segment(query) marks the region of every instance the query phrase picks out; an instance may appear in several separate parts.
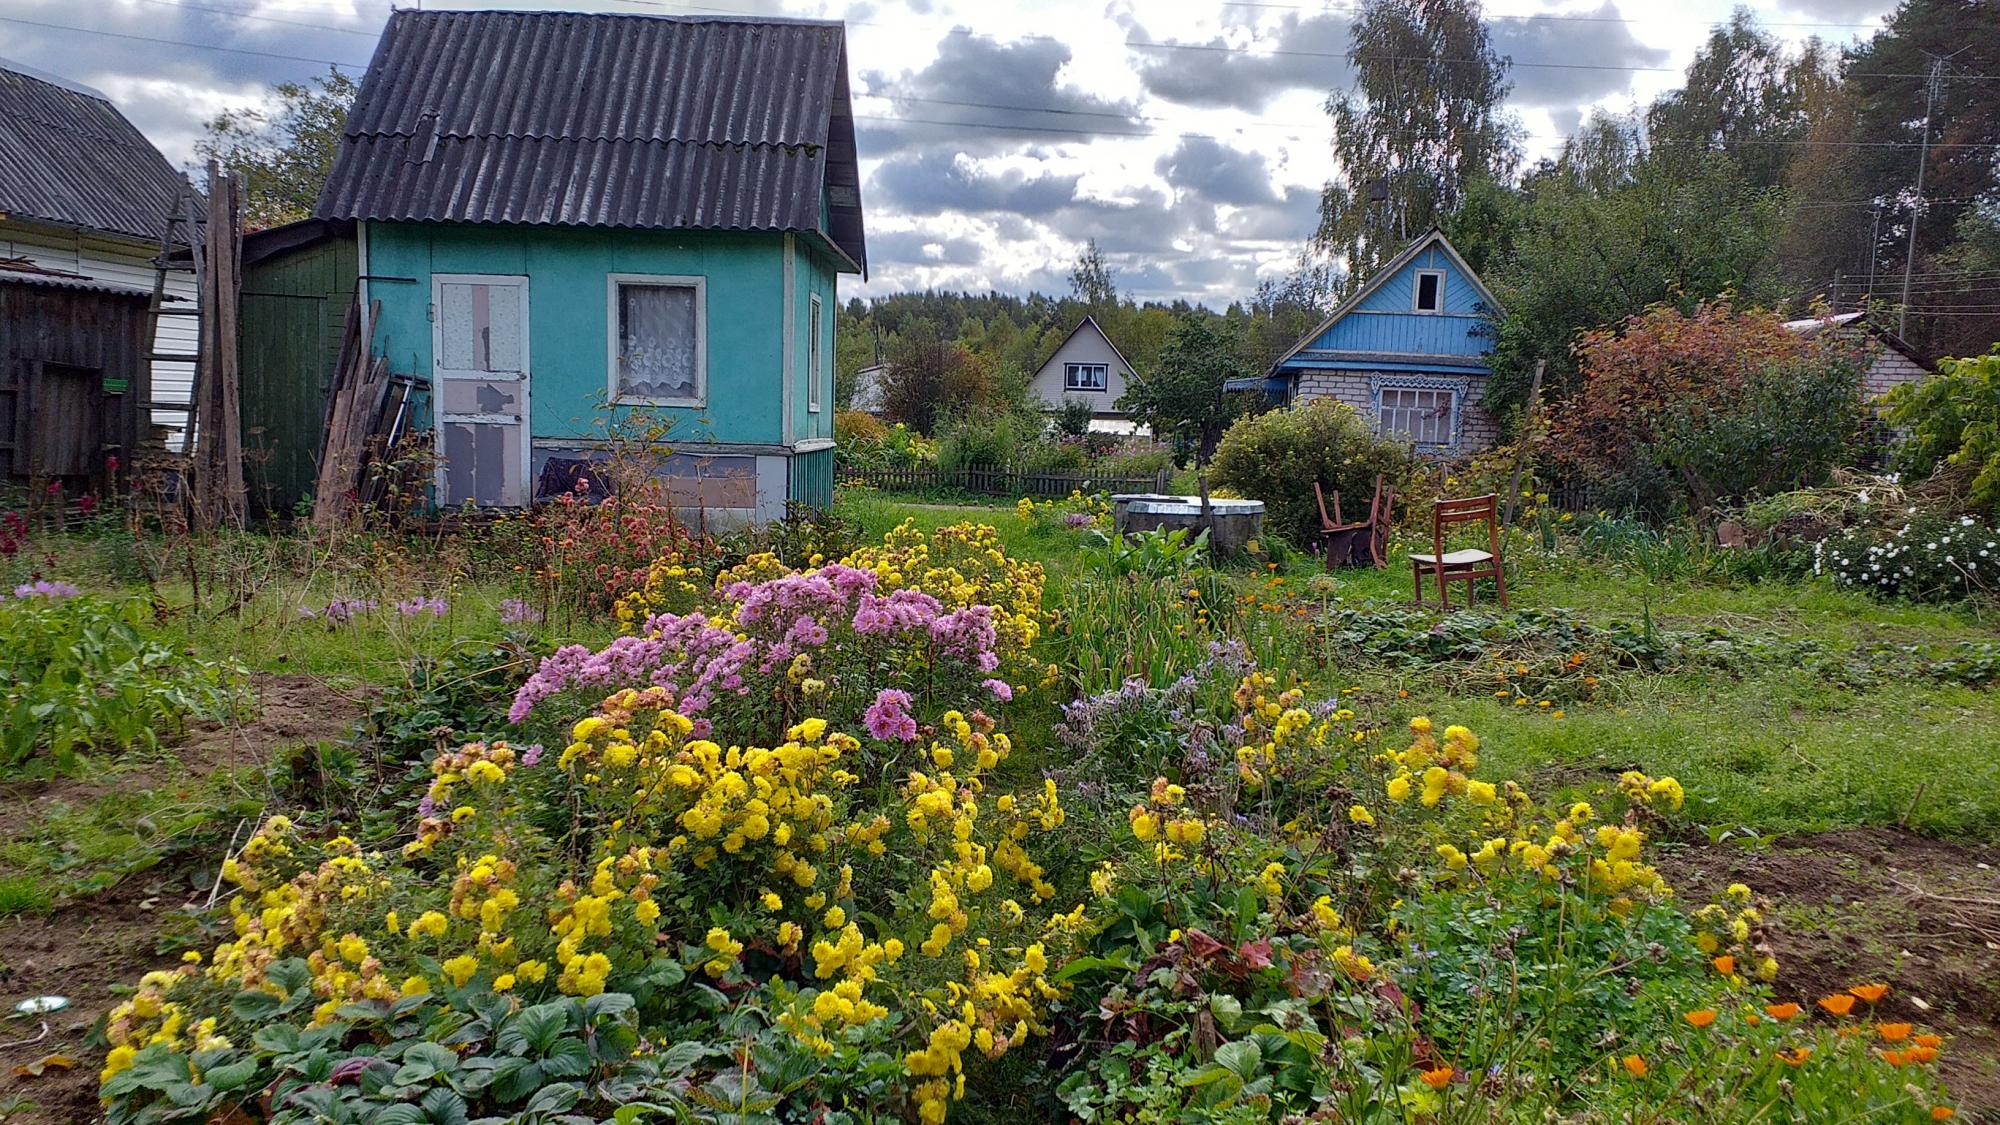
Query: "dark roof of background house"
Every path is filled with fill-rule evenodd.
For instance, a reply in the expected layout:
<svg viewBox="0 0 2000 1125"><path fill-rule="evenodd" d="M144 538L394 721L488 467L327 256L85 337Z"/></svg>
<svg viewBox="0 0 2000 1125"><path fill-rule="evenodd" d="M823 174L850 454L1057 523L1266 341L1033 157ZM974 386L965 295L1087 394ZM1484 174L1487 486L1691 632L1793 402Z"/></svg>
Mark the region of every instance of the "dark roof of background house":
<svg viewBox="0 0 2000 1125"><path fill-rule="evenodd" d="M105 97L93 90L0 59L0 212L26 219L158 242L183 180L166 159Z"/></svg>
<svg viewBox="0 0 2000 1125"><path fill-rule="evenodd" d="M369 67L316 211L320 218L819 232L862 268L866 261L843 26L835 22L548 12L394 11Z"/></svg>

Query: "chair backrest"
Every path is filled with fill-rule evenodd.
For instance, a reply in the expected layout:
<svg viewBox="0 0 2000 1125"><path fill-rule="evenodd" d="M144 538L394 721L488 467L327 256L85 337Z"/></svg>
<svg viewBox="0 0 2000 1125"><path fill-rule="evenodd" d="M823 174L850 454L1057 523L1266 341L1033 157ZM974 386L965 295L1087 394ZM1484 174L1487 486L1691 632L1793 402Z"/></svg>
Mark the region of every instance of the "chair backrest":
<svg viewBox="0 0 2000 1125"><path fill-rule="evenodd" d="M1495 493L1474 497L1441 499L1434 504L1433 517L1434 552L1441 557L1444 552L1444 542L1448 527L1458 524L1483 522L1487 525L1490 553L1497 558L1499 554L1497 500Z"/></svg>
<svg viewBox="0 0 2000 1125"><path fill-rule="evenodd" d="M1319 482L1315 480L1313 485L1323 529L1330 531L1335 527L1338 521L1327 514L1326 498ZM1336 510L1340 500L1336 491L1335 500Z"/></svg>

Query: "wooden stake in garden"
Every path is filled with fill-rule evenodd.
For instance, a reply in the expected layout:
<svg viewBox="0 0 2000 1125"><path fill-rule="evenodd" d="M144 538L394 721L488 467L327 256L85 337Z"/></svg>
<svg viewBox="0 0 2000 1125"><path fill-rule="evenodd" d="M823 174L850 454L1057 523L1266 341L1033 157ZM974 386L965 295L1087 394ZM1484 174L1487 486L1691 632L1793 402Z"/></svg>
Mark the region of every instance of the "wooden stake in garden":
<svg viewBox="0 0 2000 1125"><path fill-rule="evenodd" d="M194 385L193 505L192 519L198 527L243 526L246 514L246 491L242 463L240 397L237 334L241 276L242 194L240 179L209 162L209 208L200 265L200 343Z"/></svg>

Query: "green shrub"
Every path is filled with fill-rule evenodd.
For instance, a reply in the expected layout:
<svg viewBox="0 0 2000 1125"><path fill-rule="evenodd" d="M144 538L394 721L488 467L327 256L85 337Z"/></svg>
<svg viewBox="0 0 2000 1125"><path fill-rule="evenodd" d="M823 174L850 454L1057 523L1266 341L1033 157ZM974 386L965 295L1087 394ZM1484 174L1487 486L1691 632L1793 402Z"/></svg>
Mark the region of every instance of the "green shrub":
<svg viewBox="0 0 2000 1125"><path fill-rule="evenodd" d="M1914 478L1927 477L1944 465L1969 473L1968 498L1972 505L1989 513L2000 511L2000 344L1984 355L1963 359L1941 359L1936 376L1892 390L1887 397L1889 421L1908 430L1907 439L1899 446L1895 459L1899 472Z"/></svg>
<svg viewBox="0 0 2000 1125"><path fill-rule="evenodd" d="M1413 468L1414 455L1406 445L1379 437L1353 407L1330 399L1316 399L1298 408L1272 412L1238 421L1224 434L1213 463L1214 482L1244 497L1266 502L1266 529L1301 545L1316 541L1320 524L1313 488L1316 481L1330 494L1339 491L1347 514L1365 513L1377 473L1400 487Z"/></svg>
<svg viewBox="0 0 2000 1125"><path fill-rule="evenodd" d="M49 753L58 769L72 769L80 752L156 746L161 730L176 730L190 716L221 718L235 702L234 673L218 664L192 659L143 634L150 612L142 600L117 601L76 593L61 583L39 583L0 603L0 635L8 640L0 652L0 768L18 767L39 753Z"/></svg>
<svg viewBox="0 0 2000 1125"><path fill-rule="evenodd" d="M950 471L973 467L1004 466L1013 462L1020 440L1012 416L974 413L958 417L941 426L937 442L939 468Z"/></svg>

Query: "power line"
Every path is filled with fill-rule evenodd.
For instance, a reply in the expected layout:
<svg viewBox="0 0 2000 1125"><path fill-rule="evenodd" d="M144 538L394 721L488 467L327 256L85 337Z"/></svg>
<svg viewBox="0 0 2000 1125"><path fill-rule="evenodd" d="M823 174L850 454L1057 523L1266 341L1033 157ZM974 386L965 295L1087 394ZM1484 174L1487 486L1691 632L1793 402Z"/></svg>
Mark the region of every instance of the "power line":
<svg viewBox="0 0 2000 1125"><path fill-rule="evenodd" d="M1484 22L1513 21L1540 21L1610 23L1636 25L1652 22L1633 18L1561 13L1515 15L1483 15ZM1329 14L1356 14L1361 10L1355 7L1267 2L1267 0L1221 0L1221 6L1318 12ZM1761 27L1817 27L1859 29L1877 29L1883 26L1879 23L1852 23L1817 21L1767 21L1760 18L1756 23Z"/></svg>
<svg viewBox="0 0 2000 1125"><path fill-rule="evenodd" d="M314 30L320 30L354 35L379 36L379 30L336 26L264 15L232 8L220 7L188 2L184 0L142 0L145 2L167 7L225 15L238 19L250 20Z"/></svg>
<svg viewBox="0 0 2000 1125"><path fill-rule="evenodd" d="M199 43L90 28L84 28L0 15L0 21L50 30L71 32L153 44L245 55L287 61L312 63L340 68L365 71L367 65L283 53Z"/></svg>
<svg viewBox="0 0 2000 1125"><path fill-rule="evenodd" d="M1214 44L1167 43L1127 39L1122 44L1128 48L1249 54L1258 57L1293 57L1339 60L1349 60L1349 53L1283 49L1259 50L1254 47ZM1686 68L1510 60L1510 66L1541 68L1682 74ZM847 25L894 30L942 31L946 34L993 38L989 35L958 26L935 23L888 23L864 20L846 20ZM620 0L645 6L682 8L733 15L770 15L766 13L695 3L690 0ZM1371 60L1418 62L1440 64L1483 64L1484 60L1369 54L1361 57ZM1883 72L1852 72L1854 76L1893 78L1925 78L1928 74ZM1015 41L1041 41L1065 43L1060 37L1043 34L1028 34L1015 37ZM1954 75L1965 79L1993 79L2000 75Z"/></svg>

